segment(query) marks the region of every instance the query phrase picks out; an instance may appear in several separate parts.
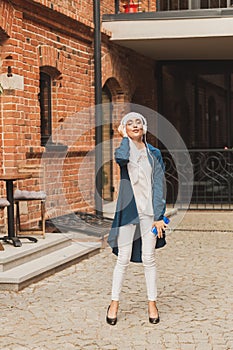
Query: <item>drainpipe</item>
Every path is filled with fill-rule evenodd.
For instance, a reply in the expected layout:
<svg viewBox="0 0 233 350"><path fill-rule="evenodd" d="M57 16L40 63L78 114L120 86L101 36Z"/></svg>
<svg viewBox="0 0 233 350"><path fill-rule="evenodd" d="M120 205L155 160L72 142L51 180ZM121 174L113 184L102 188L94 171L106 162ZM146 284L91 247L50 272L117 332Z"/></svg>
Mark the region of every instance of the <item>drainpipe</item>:
<svg viewBox="0 0 233 350"><path fill-rule="evenodd" d="M115 0L115 14L118 14L120 12L119 5L119 0Z"/></svg>
<svg viewBox="0 0 233 350"><path fill-rule="evenodd" d="M96 214L102 216L103 212L102 205L102 85L101 62L101 40L100 17L100 0L94 0L93 6L94 28L94 73L95 95L95 157L95 206Z"/></svg>

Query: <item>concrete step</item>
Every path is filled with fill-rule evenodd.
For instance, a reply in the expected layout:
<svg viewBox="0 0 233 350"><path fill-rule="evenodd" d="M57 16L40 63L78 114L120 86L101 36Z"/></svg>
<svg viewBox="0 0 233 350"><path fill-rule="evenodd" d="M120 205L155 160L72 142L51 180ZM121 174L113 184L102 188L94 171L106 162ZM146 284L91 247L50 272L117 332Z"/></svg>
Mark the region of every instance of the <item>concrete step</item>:
<svg viewBox="0 0 233 350"><path fill-rule="evenodd" d="M32 260L3 272L0 272L0 290L11 290L18 291L32 283L63 269L83 259L88 258L93 255L98 253L101 248L101 242L74 242L68 246L40 257Z"/></svg>
<svg viewBox="0 0 233 350"><path fill-rule="evenodd" d="M47 234L45 240L41 237L35 236L39 241L36 243L29 242L28 240L24 239L21 240L23 244L21 247L15 247L9 244L4 243L4 251L1 251L0 258L0 272L3 272L25 263L32 260L62 248L69 246L72 242L69 236L61 234Z"/></svg>

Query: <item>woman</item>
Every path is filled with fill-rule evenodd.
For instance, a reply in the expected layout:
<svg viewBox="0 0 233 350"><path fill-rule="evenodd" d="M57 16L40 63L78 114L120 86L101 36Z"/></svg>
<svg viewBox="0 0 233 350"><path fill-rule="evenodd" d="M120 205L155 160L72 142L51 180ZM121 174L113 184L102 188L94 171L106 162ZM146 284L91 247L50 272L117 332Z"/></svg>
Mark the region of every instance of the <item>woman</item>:
<svg viewBox="0 0 233 350"><path fill-rule="evenodd" d="M107 311L106 320L108 324L113 325L117 324L117 316L120 294L126 270L130 261L139 262L143 262L145 275L148 299L148 304L149 322L156 325L160 320L156 304L157 293L156 278L155 249L159 242L161 247L166 243L162 232L166 227L163 218L165 211L164 188L164 167L160 151L151 145L146 143L145 135L147 130L147 123L145 118L139 113L132 112L125 115L118 129L119 133L123 137L120 146L115 152L115 159L120 167L121 175L121 180L115 216L111 230L108 238L108 242L112 248L114 254L118 255L117 262L113 273L112 294L112 300ZM151 231L154 226L158 231L157 237Z"/></svg>

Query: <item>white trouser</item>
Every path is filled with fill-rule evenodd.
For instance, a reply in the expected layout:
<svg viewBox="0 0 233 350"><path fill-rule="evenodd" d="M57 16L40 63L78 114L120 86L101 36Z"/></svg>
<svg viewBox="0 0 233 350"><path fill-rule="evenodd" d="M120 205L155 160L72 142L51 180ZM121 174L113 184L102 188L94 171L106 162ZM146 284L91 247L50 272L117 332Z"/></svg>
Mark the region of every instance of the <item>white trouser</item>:
<svg viewBox="0 0 233 350"><path fill-rule="evenodd" d="M140 225L142 244L142 260L144 268L146 282L148 301L156 301L157 297L156 271L155 252L156 236L151 232L153 220L153 216L144 215L140 215ZM132 249L132 244L136 227L136 225L128 224L130 225L123 226L119 228L118 245L118 256L116 265L114 269L113 275L112 292L112 300L119 301L120 295L125 274L130 261Z"/></svg>

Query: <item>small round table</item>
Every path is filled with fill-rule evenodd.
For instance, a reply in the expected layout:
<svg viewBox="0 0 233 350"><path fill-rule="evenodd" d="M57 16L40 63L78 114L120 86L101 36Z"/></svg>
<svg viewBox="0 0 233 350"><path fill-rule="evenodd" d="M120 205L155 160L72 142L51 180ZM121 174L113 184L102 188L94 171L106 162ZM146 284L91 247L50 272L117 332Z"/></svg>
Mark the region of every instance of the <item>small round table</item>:
<svg viewBox="0 0 233 350"><path fill-rule="evenodd" d="M0 237L0 240L4 240L2 241L9 243L14 245L12 246L18 247L22 246L22 244L20 240L15 234L14 217L14 201L13 186L13 182L17 180L22 180L27 179L32 177L32 175L27 173L11 173L3 175L0 175L0 180L4 181L6 182L6 186L7 200L8 200L10 204L7 208L8 231L8 236ZM27 236L21 236L20 238L25 238L31 241L36 243L37 239L33 237Z"/></svg>

